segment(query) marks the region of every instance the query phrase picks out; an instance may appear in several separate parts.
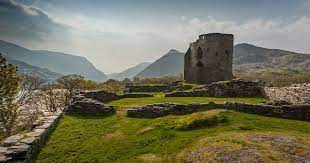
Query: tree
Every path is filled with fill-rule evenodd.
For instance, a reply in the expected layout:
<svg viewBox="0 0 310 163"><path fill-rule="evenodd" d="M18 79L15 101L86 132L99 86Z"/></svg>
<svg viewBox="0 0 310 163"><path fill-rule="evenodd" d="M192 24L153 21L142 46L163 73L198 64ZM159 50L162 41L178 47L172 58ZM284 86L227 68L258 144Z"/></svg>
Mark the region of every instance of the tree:
<svg viewBox="0 0 310 163"><path fill-rule="evenodd" d="M12 64L8 64L5 58L0 54L0 135L1 133L0 139L11 135L16 129L17 131L16 124L21 112L21 107L25 113L29 109L36 110L33 104L37 102L33 97L34 92L38 88L40 84L40 80L38 78L19 74L17 67L13 66ZM24 119L22 124L27 124L26 119ZM33 119L34 115L35 114L31 114L33 115L27 118Z"/></svg>
<svg viewBox="0 0 310 163"><path fill-rule="evenodd" d="M18 105L16 105L15 101L15 97L18 95L19 91L20 84L22 79L20 75L18 74L17 67L7 63L6 59L0 54L0 125L1 135L7 136L11 134L12 127L14 126L16 119L18 115Z"/></svg>
<svg viewBox="0 0 310 163"><path fill-rule="evenodd" d="M68 105L69 102L71 97L77 92L83 89L83 85L84 77L80 75L72 74L73 75L69 75L63 76L56 80L56 81L61 87L61 88L65 90L66 98L65 100Z"/></svg>

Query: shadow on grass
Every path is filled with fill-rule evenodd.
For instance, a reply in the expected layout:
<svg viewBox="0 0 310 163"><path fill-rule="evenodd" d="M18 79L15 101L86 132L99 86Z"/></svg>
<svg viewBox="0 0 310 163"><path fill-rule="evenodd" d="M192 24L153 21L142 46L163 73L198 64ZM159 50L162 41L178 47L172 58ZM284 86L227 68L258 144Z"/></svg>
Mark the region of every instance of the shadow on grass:
<svg viewBox="0 0 310 163"><path fill-rule="evenodd" d="M102 115L104 114L98 114L82 113L65 113L66 116L67 114L67 116L76 118L81 119L100 119L110 117L116 115L116 112L112 112L114 113L109 113Z"/></svg>

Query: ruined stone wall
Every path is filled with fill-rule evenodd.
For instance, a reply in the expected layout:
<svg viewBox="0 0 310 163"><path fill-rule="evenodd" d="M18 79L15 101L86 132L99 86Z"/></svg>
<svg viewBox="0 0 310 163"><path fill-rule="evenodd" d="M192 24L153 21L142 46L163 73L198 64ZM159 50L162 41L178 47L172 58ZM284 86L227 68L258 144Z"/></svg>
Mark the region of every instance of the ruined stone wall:
<svg viewBox="0 0 310 163"><path fill-rule="evenodd" d="M310 104L310 83L307 83L303 84L295 84L291 86L285 87L267 87L266 86L265 91L268 97L272 100L279 100L288 101L288 102L297 104L308 103Z"/></svg>
<svg viewBox="0 0 310 163"><path fill-rule="evenodd" d="M184 77L185 81L195 83L207 84L218 81L228 80L232 79L232 70L233 48L234 36L230 34L211 33L211 34L200 35L198 41L191 43L189 48L185 56L184 61L185 59L184 66Z"/></svg>
<svg viewBox="0 0 310 163"><path fill-rule="evenodd" d="M127 109L127 116L131 117L142 118L154 118L161 117L169 115L183 115L190 114L194 112L211 110L216 108L223 109L232 110L245 113L254 114L271 117L290 119L301 120L306 121L310 121L310 104L283 105L279 106L263 104L253 104L236 102L232 102L218 103L211 102L209 103L204 103L182 104L164 103L154 104L138 107L134 107Z"/></svg>
<svg viewBox="0 0 310 163"><path fill-rule="evenodd" d="M34 155L38 152L45 142L49 135L55 127L59 120L62 114L62 112L58 112L60 113L48 114L46 115L33 124L33 126L36 126L32 131L24 133L17 134L9 137L5 139L2 143L0 147L0 162L18 162L22 163L25 162L30 162Z"/></svg>

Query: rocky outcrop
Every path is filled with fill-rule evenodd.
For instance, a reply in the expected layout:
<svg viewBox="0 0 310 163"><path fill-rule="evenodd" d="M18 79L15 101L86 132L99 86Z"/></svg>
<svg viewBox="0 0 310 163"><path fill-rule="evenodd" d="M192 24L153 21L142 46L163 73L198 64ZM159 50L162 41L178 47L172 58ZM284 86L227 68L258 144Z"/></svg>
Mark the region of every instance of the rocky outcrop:
<svg viewBox="0 0 310 163"><path fill-rule="evenodd" d="M287 101L291 103L298 104L302 104L306 103L310 104L310 83L307 83L303 84L295 84L291 86L285 87L266 87L265 90L268 97L272 100L283 101Z"/></svg>
<svg viewBox="0 0 310 163"><path fill-rule="evenodd" d="M115 113L115 110L113 106L108 106L98 101L88 98L84 98L83 100L77 101L74 102L69 105L65 112L68 113L83 113L88 114L103 115L107 115Z"/></svg>
<svg viewBox="0 0 310 163"><path fill-rule="evenodd" d="M28 162L40 149L48 137L48 136L52 131L55 127L59 120L62 113L60 112L61 113L50 114L40 119L36 122L35 122L34 126L36 126L32 131L11 136L7 138L2 142L2 146L0 146L0 162Z"/></svg>
<svg viewBox="0 0 310 163"><path fill-rule="evenodd" d="M99 101L100 102L108 102L116 100L120 99L119 98L119 96L115 93L107 91L102 90L98 90L96 91L92 91L80 92L80 95L84 96L84 97Z"/></svg>

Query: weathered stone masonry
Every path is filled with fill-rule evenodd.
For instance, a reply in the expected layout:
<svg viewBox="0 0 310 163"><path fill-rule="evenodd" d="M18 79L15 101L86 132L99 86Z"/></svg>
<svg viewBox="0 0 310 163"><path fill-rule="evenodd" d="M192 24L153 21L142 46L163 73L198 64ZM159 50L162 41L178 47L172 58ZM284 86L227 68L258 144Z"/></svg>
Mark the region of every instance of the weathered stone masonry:
<svg viewBox="0 0 310 163"><path fill-rule="evenodd" d="M52 131L55 127L59 120L62 114L61 111L60 113L50 114L52 115L47 115L44 117L38 120L34 125L38 125L31 131L26 133L18 134L9 137L5 139L0 147L0 162L18 162L22 163L27 162L31 159L36 152L38 152L48 137L48 136Z"/></svg>
<svg viewBox="0 0 310 163"><path fill-rule="evenodd" d="M232 70L233 50L234 36L231 34L209 33L211 34L206 34L200 35L198 41L191 43L189 48L185 55L184 62L185 60L184 67L184 77L185 81L193 83L209 84L213 82L231 80L233 76L232 74Z"/></svg>
<svg viewBox="0 0 310 163"><path fill-rule="evenodd" d="M204 103L182 104L167 103L159 104L152 104L144 106L138 107L132 107L127 110L127 116L131 117L142 118L152 118L161 117L169 115L184 115L199 111L205 111L215 109L225 109L252 114L254 114L271 117L290 119L301 120L306 121L310 121L310 104L283 105L279 106L263 104L252 104L236 102L232 102L218 103L211 102L209 103Z"/></svg>

